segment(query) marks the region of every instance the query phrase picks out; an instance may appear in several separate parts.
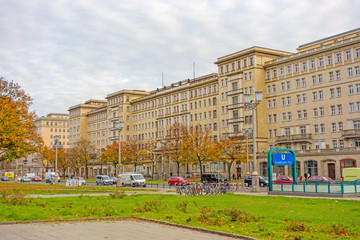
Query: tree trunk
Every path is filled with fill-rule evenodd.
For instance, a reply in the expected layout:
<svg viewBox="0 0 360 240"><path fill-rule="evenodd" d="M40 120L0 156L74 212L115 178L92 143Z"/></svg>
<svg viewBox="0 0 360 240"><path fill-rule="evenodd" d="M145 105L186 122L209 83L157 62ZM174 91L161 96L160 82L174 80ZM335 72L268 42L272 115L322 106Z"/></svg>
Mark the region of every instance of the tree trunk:
<svg viewBox="0 0 360 240"><path fill-rule="evenodd" d="M177 161L176 164L177 162L177 176L180 176L180 162Z"/></svg>
<svg viewBox="0 0 360 240"><path fill-rule="evenodd" d="M201 183L203 179L202 178L202 173L203 175L202 168L202 161L200 156L196 156L198 157L198 160L200 168L200 173Z"/></svg>
<svg viewBox="0 0 360 240"><path fill-rule="evenodd" d="M85 178L88 179L88 164L86 160L85 163Z"/></svg>

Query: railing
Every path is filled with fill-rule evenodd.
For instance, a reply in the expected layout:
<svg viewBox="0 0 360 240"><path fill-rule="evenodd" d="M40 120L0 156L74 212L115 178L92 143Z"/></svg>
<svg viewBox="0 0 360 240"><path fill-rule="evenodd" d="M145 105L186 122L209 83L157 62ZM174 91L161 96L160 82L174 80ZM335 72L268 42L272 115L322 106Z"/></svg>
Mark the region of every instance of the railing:
<svg viewBox="0 0 360 240"><path fill-rule="evenodd" d="M230 124L244 122L244 118L243 117L239 117L237 118L233 118L228 120L229 125Z"/></svg>
<svg viewBox="0 0 360 240"><path fill-rule="evenodd" d="M299 134L293 135L277 136L276 138L276 142L292 142L303 141L307 141L312 139L312 134L308 133L309 134Z"/></svg>
<svg viewBox="0 0 360 240"><path fill-rule="evenodd" d="M342 135L344 138L345 139L347 138L360 137L360 129L348 129L350 130L346 130L342 131Z"/></svg>
<svg viewBox="0 0 360 240"><path fill-rule="evenodd" d="M360 193L360 181L350 182L346 182L341 181L337 182L315 182L317 183L304 182L288 184L280 183L282 184L273 184L272 189L273 192L284 192L301 193L324 194L355 194Z"/></svg>
<svg viewBox="0 0 360 240"><path fill-rule="evenodd" d="M234 104L230 104L227 106L228 110L239 108L243 108L244 106L244 104L242 103L236 103Z"/></svg>
<svg viewBox="0 0 360 240"><path fill-rule="evenodd" d="M229 91L228 94L229 96L237 94L239 94L243 93L243 92L242 88L238 88L240 89L234 89Z"/></svg>

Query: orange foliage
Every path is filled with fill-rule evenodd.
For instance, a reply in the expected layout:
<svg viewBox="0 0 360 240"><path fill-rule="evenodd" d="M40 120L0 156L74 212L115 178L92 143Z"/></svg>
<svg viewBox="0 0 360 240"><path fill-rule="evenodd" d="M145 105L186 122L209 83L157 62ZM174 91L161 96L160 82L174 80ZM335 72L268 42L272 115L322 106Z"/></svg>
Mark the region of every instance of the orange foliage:
<svg viewBox="0 0 360 240"><path fill-rule="evenodd" d="M11 161L18 158L24 157L26 154L35 152L42 141L40 137L38 136L34 121L36 117L35 113L29 111L29 107L32 103L31 97L25 93L18 84L12 82L8 82L3 78L1 76L0 81L0 148L0 161L9 160Z"/></svg>

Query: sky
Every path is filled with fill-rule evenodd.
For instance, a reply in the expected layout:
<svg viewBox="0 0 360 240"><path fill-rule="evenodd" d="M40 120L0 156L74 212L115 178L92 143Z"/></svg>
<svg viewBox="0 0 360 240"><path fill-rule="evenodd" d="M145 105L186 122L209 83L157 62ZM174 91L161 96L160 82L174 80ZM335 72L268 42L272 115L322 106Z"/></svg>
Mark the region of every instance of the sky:
<svg viewBox="0 0 360 240"><path fill-rule="evenodd" d="M124 89L153 90L162 86L162 76L166 85L193 77L193 66L195 62L195 77L217 72L215 61L220 57L254 46L259 46L292 52L300 45L360 27L360 1L356 0L253 0L249 1L237 0L104 0L0 0L0 76L18 83L33 99L32 109L41 117L51 113L68 113L69 107L82 103L89 99L104 99L109 94Z"/></svg>

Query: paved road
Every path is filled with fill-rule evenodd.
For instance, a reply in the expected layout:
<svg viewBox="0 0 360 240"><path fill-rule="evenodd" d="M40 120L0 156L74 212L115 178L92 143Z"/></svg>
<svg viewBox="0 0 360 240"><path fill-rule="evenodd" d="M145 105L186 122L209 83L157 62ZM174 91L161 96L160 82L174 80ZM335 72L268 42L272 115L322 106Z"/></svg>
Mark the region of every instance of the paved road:
<svg viewBox="0 0 360 240"><path fill-rule="evenodd" d="M169 226L153 223L137 221L127 221L97 221L50 223L20 224L6 225L0 225L1 239L18 240L83 240L99 240L103 239L110 240L126 239L147 240L151 239L158 240L196 240L200 239L213 240L223 240L240 239L222 236Z"/></svg>

